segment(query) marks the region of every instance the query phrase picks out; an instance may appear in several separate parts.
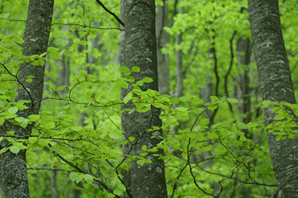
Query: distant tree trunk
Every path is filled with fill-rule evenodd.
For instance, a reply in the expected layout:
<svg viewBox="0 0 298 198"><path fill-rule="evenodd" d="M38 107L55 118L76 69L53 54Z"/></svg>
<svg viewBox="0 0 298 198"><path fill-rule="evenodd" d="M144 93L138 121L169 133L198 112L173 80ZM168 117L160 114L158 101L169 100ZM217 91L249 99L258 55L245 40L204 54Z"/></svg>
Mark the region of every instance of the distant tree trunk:
<svg viewBox="0 0 298 198"><path fill-rule="evenodd" d="M250 43L249 38L244 39L243 37L242 37L237 40L237 52L240 52L237 56L238 62L241 68L244 68L244 72L238 76L238 86L239 90L238 93L238 97L239 101L238 106L240 112L244 117L242 121L246 124L251 121L251 101L250 84L250 80L248 75L249 73L249 68L248 66L250 62L252 52ZM248 134L248 130L247 129L243 129L243 133L244 132L246 137L252 139L251 134Z"/></svg>
<svg viewBox="0 0 298 198"><path fill-rule="evenodd" d="M183 67L183 53L181 49L176 49L176 68L177 72L176 83L176 89L174 95L175 98L178 98L182 96L184 87L183 80L184 80ZM175 39L176 44L180 47L182 40L182 33L180 33L176 35L176 41ZM180 7L179 9L179 13L182 14L184 14L184 7Z"/></svg>
<svg viewBox="0 0 298 198"><path fill-rule="evenodd" d="M156 24L157 54L158 75L159 87L159 91L162 95L165 94L170 94L169 70L169 61L168 54L163 54L161 50L164 48L169 41L169 34L163 29L168 25L167 21L168 10L166 0L163 0L164 4L163 6L158 5L157 7L156 16Z"/></svg>
<svg viewBox="0 0 298 198"><path fill-rule="evenodd" d="M52 0L30 0L29 5L27 21L24 36L23 55L29 56L30 55L41 54L47 51L48 41L50 32L54 1ZM8 151L0 155L0 171L1 193L2 198L26 198L30 197L29 193L26 163L26 150L21 150L17 155ZM40 99L42 98L44 77L44 65L36 66L32 65L29 63L24 63L20 66L19 75L19 80L26 89L27 91L20 86L18 87L17 92L16 102L22 100L28 100L32 102L27 104L30 108L18 112L19 116L26 118L30 115L34 114L38 114L40 106ZM32 128L28 125L26 129L16 125L12 126L9 122L6 122L1 128L1 134L5 134L7 130L12 130L16 136L29 136ZM8 145L7 141L2 141L0 147L7 147ZM26 82L27 76L34 76L31 82ZM31 97L30 98L28 92L29 92Z"/></svg>
<svg viewBox="0 0 298 198"><path fill-rule="evenodd" d="M251 101L250 84L250 80L248 75L249 73L249 65L251 58L251 56L252 52L250 43L249 38L245 38L241 37L237 39L237 49L236 49L239 54L237 55L238 63L239 64L241 68L245 68L243 74L239 74L237 78L238 84L238 100L239 98L238 106L239 112L244 116L240 116L242 117L242 122L246 124L251 121ZM239 191L240 191L241 195L243 198L247 198L251 197L251 188L252 187L243 185ZM242 129L241 131L245 134L246 138L251 139L253 139L252 133L250 133L248 129ZM238 183L235 179L235 187L237 183Z"/></svg>
<svg viewBox="0 0 298 198"><path fill-rule="evenodd" d="M147 89L158 90L157 58L156 51L155 13L155 0L149 0L143 1L133 0L129 1L125 0L121 0L121 18L125 25L125 31L121 31L121 65L130 68L133 66L140 66L141 72L132 74L137 81L147 77L153 78L153 82L144 84L141 88L145 92ZM159 159L150 152L145 158L150 159L152 163L141 166L134 159L130 164L130 170L124 174L124 180L126 188L131 196L127 195L125 196L135 198L139 197L158 198L167 198L167 193L165 175L165 169L163 160ZM149 149L156 146L161 140L159 137L151 138L152 132L145 132L154 126L161 126L161 121L159 117L160 113L160 109L153 107L150 111L143 113L134 112L130 114L124 112L122 116L122 129L125 133L124 139L133 136L136 140L140 138L137 144L133 145L131 152L129 152L131 148L131 144L127 144L123 146L123 151L124 155L137 156L142 150L142 146L146 145ZM134 104L130 103L122 104L122 110L127 109L135 109ZM132 88L130 85L128 90L122 88L121 93L122 100ZM157 130L156 134L162 135L162 130ZM162 149L157 152L163 154Z"/></svg>
<svg viewBox="0 0 298 198"><path fill-rule="evenodd" d="M293 104L296 103L290 71L281 28L278 0L248 0L252 38L255 57L257 64L259 76L259 82L261 93L263 99L275 102L279 102L281 101ZM268 131L268 141L272 163L274 168L278 191L278 197L285 198L292 198L297 197L298 193L298 145L297 138L293 139L287 139L277 142L275 135ZM265 120L267 125L277 122L274 118L276 114L272 112L273 105L268 108L264 109Z"/></svg>
<svg viewBox="0 0 298 198"><path fill-rule="evenodd" d="M51 171L51 186L52 198L59 198L59 195L57 187L57 171Z"/></svg>

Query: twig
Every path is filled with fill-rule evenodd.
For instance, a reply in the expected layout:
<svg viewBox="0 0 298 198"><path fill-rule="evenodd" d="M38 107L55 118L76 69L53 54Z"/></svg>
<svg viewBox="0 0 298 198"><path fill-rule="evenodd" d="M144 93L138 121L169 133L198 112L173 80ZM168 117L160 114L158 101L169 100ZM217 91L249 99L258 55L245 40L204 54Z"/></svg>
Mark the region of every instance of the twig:
<svg viewBox="0 0 298 198"><path fill-rule="evenodd" d="M104 9L105 10L110 14L113 15L116 20L124 27L124 24L117 15L116 15L104 6L104 5L100 0L96 0L98 4L100 4Z"/></svg>

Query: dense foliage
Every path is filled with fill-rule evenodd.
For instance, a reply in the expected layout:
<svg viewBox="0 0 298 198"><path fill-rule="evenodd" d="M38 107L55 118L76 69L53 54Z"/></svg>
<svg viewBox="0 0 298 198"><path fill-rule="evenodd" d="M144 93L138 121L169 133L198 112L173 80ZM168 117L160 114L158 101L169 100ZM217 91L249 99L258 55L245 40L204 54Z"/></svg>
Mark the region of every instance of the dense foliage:
<svg viewBox="0 0 298 198"><path fill-rule="evenodd" d="M266 131L276 132L278 140L297 137L296 130L291 130L298 125L287 110L289 106L298 115L298 106L281 103L275 103L276 120L282 120L274 125L265 126L261 110L274 103L262 100L259 94L257 69L252 55L248 64L239 63L239 56L246 53L237 49L239 39L250 39L249 25L246 1L234 0L197 1L195 0L167 1L168 9L167 16L169 23L164 29L170 34L169 42L163 52L169 56L170 86L170 93L174 93L177 86L175 53L179 49L183 54L184 89L182 97L177 98L151 90L143 91L139 87L152 81L149 77L136 82L133 75L142 69L134 66L131 70L124 66L119 67L119 37L121 29L113 16L108 13L95 1L76 0L72 1L56 1L48 52L28 57L21 54L28 2L23 0L16 2L2 0L0 18L1 25L0 36L0 126L6 120L22 127L33 126L32 134L27 140L19 139L10 130L0 140L7 139L12 145L8 148L2 148L0 154L9 150L17 154L22 149L27 149L27 164L31 197L48 197L52 195L54 187L60 197L109 197L122 196L125 189L122 180L122 172L129 169L129 162L137 158L140 165L152 162L142 157L161 148L166 152L161 158L165 161L168 197L242 197L247 194L251 197L273 197L277 190L266 137ZM140 156L122 156L122 145L129 143L133 146L139 141L131 137L125 137L130 141L124 141L121 126L121 116L124 111L149 112L152 106L162 108L163 134L161 144L155 148L148 148L144 145ZM24 104L29 101L14 102L18 81L19 65L23 62L30 62L36 65L42 65L45 60L46 73L44 91L40 113L26 118L17 116L17 111L27 108ZM296 87L297 46L295 40L297 29L297 1L289 0L280 2L282 27L295 89ZM244 110L243 86L248 82L251 105L249 112ZM120 12L119 1L102 1L117 16ZM120 88L128 88L128 82L132 83L133 89L122 102L120 98ZM135 103L135 109L121 109L120 104L130 102ZM205 95L207 84L212 84L212 95ZM182 34L182 42L177 44L174 37L178 34ZM240 81L241 77L246 72L249 81ZM184 7L184 13L177 13L178 7ZM148 131L157 131L159 127L154 127ZM165 1L156 1L160 5L164 5Z"/></svg>

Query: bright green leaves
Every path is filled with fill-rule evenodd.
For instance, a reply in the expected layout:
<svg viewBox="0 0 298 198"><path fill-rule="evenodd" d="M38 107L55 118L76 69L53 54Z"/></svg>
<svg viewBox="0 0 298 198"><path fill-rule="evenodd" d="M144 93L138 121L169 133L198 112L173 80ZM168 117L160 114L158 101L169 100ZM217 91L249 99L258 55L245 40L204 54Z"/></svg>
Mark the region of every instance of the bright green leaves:
<svg viewBox="0 0 298 198"><path fill-rule="evenodd" d="M122 193L126 191L126 190L125 186L121 183L118 183L116 187L113 191L113 193L119 196L122 196L124 194Z"/></svg>
<svg viewBox="0 0 298 198"><path fill-rule="evenodd" d="M55 59L62 59L61 53L57 51L60 50L58 48L50 47L48 49L48 53L47 54L51 57Z"/></svg>
<svg viewBox="0 0 298 198"><path fill-rule="evenodd" d="M21 117L16 117L15 120L19 126L20 125L22 128L26 128L28 123L28 119Z"/></svg>
<svg viewBox="0 0 298 198"><path fill-rule="evenodd" d="M130 75L131 73L131 72L129 68L125 66L121 66L119 69L119 71L124 73L124 75Z"/></svg>
<svg viewBox="0 0 298 198"><path fill-rule="evenodd" d="M21 149L26 149L27 147L21 143L17 142L15 142L14 145L9 147L9 150L13 153L18 154Z"/></svg>
<svg viewBox="0 0 298 198"><path fill-rule="evenodd" d="M18 107L17 106L13 106L15 107L12 107L8 109L8 113L13 114L14 114L18 111Z"/></svg>
<svg viewBox="0 0 298 198"><path fill-rule="evenodd" d="M238 100L234 98L229 98L228 97L227 102L233 104L237 104L238 102Z"/></svg>
<svg viewBox="0 0 298 198"><path fill-rule="evenodd" d="M144 83L148 83L153 82L153 79L148 77L146 77L142 80Z"/></svg>
<svg viewBox="0 0 298 198"><path fill-rule="evenodd" d="M131 70L133 72L140 72L140 68L135 66L133 66Z"/></svg>
<svg viewBox="0 0 298 198"><path fill-rule="evenodd" d="M117 79L117 84L121 87L128 89L128 83L122 79L120 78L121 79Z"/></svg>
<svg viewBox="0 0 298 198"><path fill-rule="evenodd" d="M87 183L92 184L94 179L93 176L92 176L88 174L79 173L75 172L71 172L69 176L69 177L71 180L72 181L76 181L74 182L78 183L84 179Z"/></svg>

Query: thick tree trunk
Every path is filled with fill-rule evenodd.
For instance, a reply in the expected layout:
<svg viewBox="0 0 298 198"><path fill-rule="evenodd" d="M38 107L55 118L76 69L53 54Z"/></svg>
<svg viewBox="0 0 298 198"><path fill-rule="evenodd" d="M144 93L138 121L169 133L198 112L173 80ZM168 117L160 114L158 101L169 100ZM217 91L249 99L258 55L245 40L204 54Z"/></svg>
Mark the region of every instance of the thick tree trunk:
<svg viewBox="0 0 298 198"><path fill-rule="evenodd" d="M296 102L293 89L293 85L283 38L280 21L280 17L278 4L278 0L248 0L253 45L255 57L257 64L259 76L259 83L262 97L266 100L277 102L283 101L284 102L295 104ZM297 139L287 139L277 142L274 135L268 131L268 141L272 163L274 168L276 180L279 192L278 193L278 197L287 198L297 197L298 193L298 143ZM274 119L275 115L272 111L273 105L268 108L264 109L266 125L276 122Z"/></svg>
<svg viewBox="0 0 298 198"><path fill-rule="evenodd" d="M32 55L45 53L47 49L52 17L54 1L52 0L30 0L29 5L28 14L24 37L23 55ZM2 198L26 198L30 197L29 192L27 176L26 159L26 150L21 150L17 155L8 151L0 155L0 171L1 193ZM28 104L30 108L18 112L19 116L26 118L30 115L34 114L38 114L40 106L40 99L42 98L44 77L44 65L36 66L26 63L25 63L20 66L19 75L19 80L26 89L18 88L17 91L17 96L15 99L16 102L22 100L28 100L32 102ZM12 130L16 136L26 136L30 135L31 128L29 126L25 129L19 126L11 126L9 122L6 122L1 129L1 134L5 134L7 130ZM27 82L26 81L27 76L34 76L31 83ZM0 146L8 146L8 142L2 141ZM29 97L28 91L30 95Z"/></svg>
<svg viewBox="0 0 298 198"><path fill-rule="evenodd" d="M157 58L156 53L155 16L155 0L130 0L132 1L121 0L121 18L125 25L125 31L121 31L121 65L130 68L133 66L139 66L141 71L138 73L132 73L137 81L147 77L153 78L153 82L144 84L141 88L144 91L148 89L158 90ZM130 170L124 174L124 179L125 185L129 193L127 197L140 198L167 198L164 161L153 155L155 153L149 153L145 158L150 159L152 163L140 166L134 159L130 164ZM149 149L154 147L162 140L159 138L151 138L152 132L145 132L154 126L161 126L161 121L159 117L161 110L153 107L150 111L143 113L134 112L130 114L123 112L122 121L122 129L125 133L124 139L133 136L136 140L140 139L135 145L127 144L123 146L123 151L124 155L137 156L142 152L142 146L146 145ZM135 109L134 105L130 102L122 105L122 109ZM121 94L122 100L132 88L130 85L128 90L122 89ZM154 132L162 136L162 131L160 130ZM158 154L163 154L163 150L159 150Z"/></svg>

